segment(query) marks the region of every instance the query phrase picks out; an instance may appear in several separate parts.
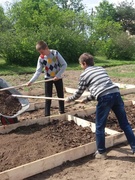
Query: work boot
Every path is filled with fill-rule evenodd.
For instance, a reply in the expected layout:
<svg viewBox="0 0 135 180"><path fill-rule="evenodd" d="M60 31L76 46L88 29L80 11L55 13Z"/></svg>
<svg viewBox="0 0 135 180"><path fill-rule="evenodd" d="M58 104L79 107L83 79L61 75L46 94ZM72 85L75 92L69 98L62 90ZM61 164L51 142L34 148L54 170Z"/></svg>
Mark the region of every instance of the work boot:
<svg viewBox="0 0 135 180"><path fill-rule="evenodd" d="M100 155L99 151L96 151L95 156L96 159L104 159L104 160L108 158L107 153L106 152L101 154Z"/></svg>

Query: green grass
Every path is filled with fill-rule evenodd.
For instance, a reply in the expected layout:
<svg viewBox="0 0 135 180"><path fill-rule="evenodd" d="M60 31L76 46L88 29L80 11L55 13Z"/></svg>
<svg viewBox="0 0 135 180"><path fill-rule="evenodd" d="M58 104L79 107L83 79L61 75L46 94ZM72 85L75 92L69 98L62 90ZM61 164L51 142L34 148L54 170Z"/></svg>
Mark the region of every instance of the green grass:
<svg viewBox="0 0 135 180"><path fill-rule="evenodd" d="M132 73L135 72L135 61L130 61L114 60L108 60L104 57L98 57L100 56L96 57L95 58L95 64L96 66L111 67L125 65L129 65L133 64L132 68L132 72L130 72L129 73L127 69L127 71L123 73L119 73L119 67L117 67L114 69L108 69L109 74L112 76L119 77L117 76L124 77L135 77L135 73ZM0 58L0 75L10 75L23 74L34 73L36 68L36 66L34 67L23 67L15 65L7 65L4 59ZM74 63L72 64L68 64L68 66L67 70L79 70L81 69L79 63Z"/></svg>
<svg viewBox="0 0 135 180"><path fill-rule="evenodd" d="M15 65L7 65L3 59L0 59L0 75L13 75L11 74L15 75L13 74L18 74L33 73L35 71L35 67L23 67Z"/></svg>
<svg viewBox="0 0 135 180"><path fill-rule="evenodd" d="M119 66L107 68L107 70L108 74L112 77L127 78L135 78L135 65L134 64L130 64L130 65Z"/></svg>
<svg viewBox="0 0 135 180"><path fill-rule="evenodd" d="M126 60L121 60L109 59L109 60L104 57L100 56L96 56L98 57L95 57L95 65L99 66L108 67L119 66L124 65L128 65L135 64L135 60L129 61L130 60L124 61Z"/></svg>

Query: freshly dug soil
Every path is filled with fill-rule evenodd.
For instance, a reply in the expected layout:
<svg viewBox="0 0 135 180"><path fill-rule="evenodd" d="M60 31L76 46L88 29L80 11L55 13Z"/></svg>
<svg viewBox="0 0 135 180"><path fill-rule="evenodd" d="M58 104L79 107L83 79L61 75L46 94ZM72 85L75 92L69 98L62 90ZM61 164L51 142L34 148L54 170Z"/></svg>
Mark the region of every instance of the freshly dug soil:
<svg viewBox="0 0 135 180"><path fill-rule="evenodd" d="M9 134L4 135L0 135L0 140L1 144L0 149L0 172L24 164L37 160L41 158L49 156L62 151L82 145L91 142L95 140L95 136L94 134L89 127L85 128L82 127L75 124L74 121L67 121L53 120L52 122L47 125L42 126L37 124L25 127L20 127Z"/></svg>
<svg viewBox="0 0 135 180"><path fill-rule="evenodd" d="M0 110L1 114L5 115L12 116L18 112L21 108L21 105L19 101L16 97L12 97L10 92L8 91L1 91L0 94Z"/></svg>
<svg viewBox="0 0 135 180"><path fill-rule="evenodd" d="M122 130L120 129L118 121L114 113L111 111L109 114L108 119L107 117L107 122L106 127L117 131L120 132L122 132ZM135 128L135 106L131 105L132 106L125 107L125 108L127 115L128 120L131 125L132 128ZM88 120L95 123L95 120L96 116L97 115L93 114L89 116L85 116L85 118L83 119Z"/></svg>

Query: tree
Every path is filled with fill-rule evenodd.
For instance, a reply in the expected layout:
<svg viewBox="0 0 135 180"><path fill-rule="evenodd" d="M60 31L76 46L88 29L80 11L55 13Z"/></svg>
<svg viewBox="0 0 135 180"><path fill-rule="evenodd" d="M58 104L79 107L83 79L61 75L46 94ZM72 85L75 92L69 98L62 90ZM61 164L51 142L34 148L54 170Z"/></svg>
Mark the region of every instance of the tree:
<svg viewBox="0 0 135 180"><path fill-rule="evenodd" d="M129 31L129 33L133 35L134 33L135 35L135 12L134 3L133 1L129 2L127 0L122 2L117 6L117 9L116 7L118 17L117 20L118 21L120 22L124 30L125 31Z"/></svg>
<svg viewBox="0 0 135 180"><path fill-rule="evenodd" d="M60 8L64 9L68 9L72 10L76 12L80 12L80 11L84 10L84 5L82 4L82 0L54 0L54 4L55 2Z"/></svg>
<svg viewBox="0 0 135 180"><path fill-rule="evenodd" d="M128 60L132 60L133 57L135 53L134 54L135 44L135 39L129 37L127 33L125 32L121 32L123 33L118 34L112 38L107 42L107 46L106 51L105 53L108 58L117 59Z"/></svg>
<svg viewBox="0 0 135 180"><path fill-rule="evenodd" d="M93 41L96 47L97 51L103 54L105 54L107 46L109 39L110 39L116 35L121 31L121 26L119 22L116 22L116 11L113 4L110 4L108 1L104 0L104 1L100 3L98 7L96 7L96 9L95 13L91 15L92 30L91 28L90 31L91 38Z"/></svg>
<svg viewBox="0 0 135 180"><path fill-rule="evenodd" d="M102 19L102 20L106 20L110 21L111 20L115 21L117 19L117 15L116 10L114 6L114 4L110 3L106 0L104 0L99 4L100 5L96 7L96 17Z"/></svg>
<svg viewBox="0 0 135 180"><path fill-rule="evenodd" d="M13 27L12 31L7 32L2 35L3 38L2 53L8 63L14 64L18 64L23 66L26 65L35 65L38 57L38 54L35 49L35 45L37 41L41 40L45 40L51 48L58 49L68 62L76 61L81 53L85 51L90 51L93 55L93 47L91 44L91 40L89 43L88 32L87 32L90 22L88 13L83 11L76 12L70 8L61 8L50 0L22 0L13 4L9 9L8 14L12 23Z"/></svg>
<svg viewBox="0 0 135 180"><path fill-rule="evenodd" d="M0 5L0 32L2 32L6 31L11 28L11 24L7 16L5 15L4 10Z"/></svg>

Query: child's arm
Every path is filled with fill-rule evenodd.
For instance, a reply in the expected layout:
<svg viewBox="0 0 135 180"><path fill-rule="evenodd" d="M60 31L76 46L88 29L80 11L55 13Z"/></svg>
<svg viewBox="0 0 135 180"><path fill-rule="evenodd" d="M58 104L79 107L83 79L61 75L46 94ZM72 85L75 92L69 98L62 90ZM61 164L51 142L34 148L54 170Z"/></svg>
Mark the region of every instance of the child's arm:
<svg viewBox="0 0 135 180"><path fill-rule="evenodd" d="M40 59L38 59L36 71L35 73L28 83L28 85L29 85L37 80L39 76L42 72L43 66L41 62L40 63Z"/></svg>
<svg viewBox="0 0 135 180"><path fill-rule="evenodd" d="M67 67L67 64L65 60L58 51L58 61L61 67L60 66L60 70L56 75L57 78L61 78L61 76L64 72Z"/></svg>
<svg viewBox="0 0 135 180"><path fill-rule="evenodd" d="M87 86L86 82L83 80L81 78L78 86L78 89L73 96L67 98L66 101L67 102L75 101L75 100L80 98L84 91L86 90Z"/></svg>

